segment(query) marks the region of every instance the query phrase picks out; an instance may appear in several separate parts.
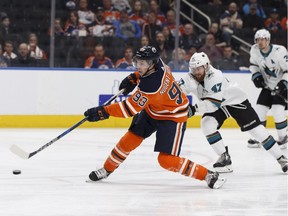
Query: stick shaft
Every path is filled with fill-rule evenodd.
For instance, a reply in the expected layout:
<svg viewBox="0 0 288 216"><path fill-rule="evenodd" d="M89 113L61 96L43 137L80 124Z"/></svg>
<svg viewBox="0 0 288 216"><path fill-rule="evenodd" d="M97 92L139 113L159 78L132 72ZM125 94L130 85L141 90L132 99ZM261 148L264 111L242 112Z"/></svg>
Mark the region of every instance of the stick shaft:
<svg viewBox="0 0 288 216"><path fill-rule="evenodd" d="M25 159L27 159L33 156L46 148L69 133L82 124L87 121L88 117L86 117L65 131L61 134L44 145L35 151L31 152L32 153L27 153L17 146L16 145L12 145L10 149L12 152ZM109 100L104 103L104 105L108 105L109 104L119 96L119 95L123 93L124 89L121 89L118 93L112 96Z"/></svg>

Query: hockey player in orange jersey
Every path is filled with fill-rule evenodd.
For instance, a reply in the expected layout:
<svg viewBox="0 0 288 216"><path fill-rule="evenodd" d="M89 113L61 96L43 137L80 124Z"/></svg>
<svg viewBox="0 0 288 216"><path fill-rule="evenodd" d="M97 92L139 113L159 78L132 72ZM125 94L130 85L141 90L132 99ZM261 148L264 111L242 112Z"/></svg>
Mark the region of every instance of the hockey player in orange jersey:
<svg viewBox="0 0 288 216"><path fill-rule="evenodd" d="M226 179L219 176L218 172L214 172L188 159L179 156L184 135L186 128L186 123L188 112L188 107L189 101L175 80L169 67L163 63L156 48L150 46L146 46L139 49L133 59L133 63L137 71L131 74L122 81L120 85L120 89L125 89L124 94L126 95L130 92L137 86L137 90L127 100L110 105L95 107L87 110L84 114L88 119L88 121L92 122L106 119L110 116L125 118L134 116L129 129L116 145L106 160L103 168L90 172L89 179L92 181L97 181L106 178L119 167L120 164L128 157L129 153L139 146L145 138L149 137L152 133L156 132L156 141L154 151L159 152L158 161L161 167L169 171L177 172L183 175L201 180L205 180L210 188L219 188L225 183Z"/></svg>

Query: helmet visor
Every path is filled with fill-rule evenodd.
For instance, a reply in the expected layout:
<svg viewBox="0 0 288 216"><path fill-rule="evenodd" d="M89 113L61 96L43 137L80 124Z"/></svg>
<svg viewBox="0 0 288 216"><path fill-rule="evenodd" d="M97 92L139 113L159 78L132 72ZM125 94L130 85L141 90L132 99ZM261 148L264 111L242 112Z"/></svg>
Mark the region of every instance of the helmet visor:
<svg viewBox="0 0 288 216"><path fill-rule="evenodd" d="M134 56L132 61L133 67L138 68L136 69L142 68L140 69L145 68L149 68L150 66L151 64L152 66L152 60L144 60L140 59L135 56Z"/></svg>

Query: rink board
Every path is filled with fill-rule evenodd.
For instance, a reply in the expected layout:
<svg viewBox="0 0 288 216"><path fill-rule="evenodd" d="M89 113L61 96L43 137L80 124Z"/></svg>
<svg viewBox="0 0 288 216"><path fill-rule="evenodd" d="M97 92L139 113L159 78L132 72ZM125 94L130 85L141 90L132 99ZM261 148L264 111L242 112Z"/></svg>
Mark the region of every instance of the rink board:
<svg viewBox="0 0 288 216"><path fill-rule="evenodd" d="M33 128L45 128L70 127L79 121L84 117L83 114L88 108L94 107L104 103L112 96L118 92L119 85L123 78L134 71L111 70L71 69L70 70L42 68L43 69L29 68L24 70L9 68L5 69L1 69L0 78L0 128L18 128L22 127ZM238 84L248 96L252 106L255 106L258 94L260 90L256 88L251 80L251 73L248 71L224 71L226 77L233 81L237 81ZM113 128L128 127L132 119L111 118L108 120L95 123L84 123L81 127L108 127ZM201 116L198 115L188 120L188 127L200 127ZM234 128L238 126L234 120L228 119L222 127ZM186 76L187 72L174 71L173 74L176 80ZM274 123L270 113L268 113L268 127L274 127ZM198 102L194 95L189 95L189 99L193 104ZM124 101L127 97L121 96L115 101Z"/></svg>

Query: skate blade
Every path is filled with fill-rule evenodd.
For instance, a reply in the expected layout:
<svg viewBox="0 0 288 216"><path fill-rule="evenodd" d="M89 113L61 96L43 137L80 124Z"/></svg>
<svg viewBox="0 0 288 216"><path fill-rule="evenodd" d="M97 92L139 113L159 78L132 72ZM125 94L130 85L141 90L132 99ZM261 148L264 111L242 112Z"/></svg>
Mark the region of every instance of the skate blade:
<svg viewBox="0 0 288 216"><path fill-rule="evenodd" d="M262 146L258 143L252 144L248 143L247 146L249 148L259 148Z"/></svg>
<svg viewBox="0 0 288 216"><path fill-rule="evenodd" d="M213 189L218 189L222 187L227 180L226 178L218 177L218 178L214 185L213 184Z"/></svg>
<svg viewBox="0 0 288 216"><path fill-rule="evenodd" d="M219 173L228 173L233 172L233 170L231 166L232 165L227 165L229 166L221 167L214 167L214 170L218 172Z"/></svg>
<svg viewBox="0 0 288 216"><path fill-rule="evenodd" d="M85 180L86 183L95 183L99 181L93 181L90 179Z"/></svg>

